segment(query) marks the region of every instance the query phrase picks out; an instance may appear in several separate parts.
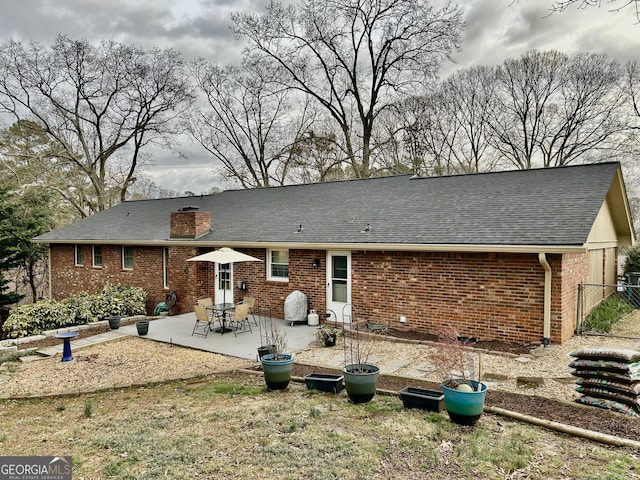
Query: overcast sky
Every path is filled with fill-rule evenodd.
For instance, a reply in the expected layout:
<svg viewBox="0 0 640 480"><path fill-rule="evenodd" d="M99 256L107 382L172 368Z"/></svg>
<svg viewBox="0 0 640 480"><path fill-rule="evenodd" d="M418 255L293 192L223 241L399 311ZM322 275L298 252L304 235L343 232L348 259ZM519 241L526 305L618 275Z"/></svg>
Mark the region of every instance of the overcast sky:
<svg viewBox="0 0 640 480"><path fill-rule="evenodd" d="M33 40L50 45L58 34L65 34L73 38L83 38L91 41L110 38L126 43L134 43L146 48L153 46L176 48L188 59L200 56L222 63L239 58L240 44L229 29L231 11L261 11L269 0L5 0L0 3L0 39ZM461 66L498 64L507 58L514 58L531 49L556 49L568 54L583 51L603 52L623 62L640 57L640 30L631 7L619 13L608 13L606 7L578 10L573 8L563 13L547 16L551 0L461 0L467 26L463 36L462 51L456 54L456 64L444 64L440 73L445 76ZM154 155L154 163L146 172L159 186L182 193L186 190L201 193L218 184L214 172L215 166L205 152L193 144L187 142L180 146L187 159L161 153Z"/></svg>

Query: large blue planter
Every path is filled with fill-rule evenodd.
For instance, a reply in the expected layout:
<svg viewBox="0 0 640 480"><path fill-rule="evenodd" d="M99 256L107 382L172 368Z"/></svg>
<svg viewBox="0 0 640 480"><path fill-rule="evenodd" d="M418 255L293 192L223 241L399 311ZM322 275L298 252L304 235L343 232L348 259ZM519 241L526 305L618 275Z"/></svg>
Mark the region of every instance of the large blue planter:
<svg viewBox="0 0 640 480"><path fill-rule="evenodd" d="M460 391L447 387L444 382L442 384L445 406L451 420L455 423L463 425L475 425L479 419L483 411L487 388L486 384L481 384L480 391L477 392L479 381L467 381L475 390L471 392ZM457 382L462 380L453 380Z"/></svg>
<svg viewBox="0 0 640 480"><path fill-rule="evenodd" d="M267 354L260 358L262 365L265 382L269 390L282 390L286 389L291 379L294 361L292 354L280 354L280 360L275 360L275 354Z"/></svg>
<svg viewBox="0 0 640 480"><path fill-rule="evenodd" d="M375 396L377 384L380 372L378 366L367 364L360 365L356 364L344 366L343 371L345 386L348 396L353 403L367 403Z"/></svg>

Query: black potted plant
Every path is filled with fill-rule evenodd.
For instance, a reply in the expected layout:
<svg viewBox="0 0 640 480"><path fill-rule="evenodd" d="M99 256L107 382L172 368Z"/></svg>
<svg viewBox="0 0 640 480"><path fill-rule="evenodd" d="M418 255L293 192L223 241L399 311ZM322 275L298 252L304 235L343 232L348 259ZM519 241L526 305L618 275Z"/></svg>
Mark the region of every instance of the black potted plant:
<svg viewBox="0 0 640 480"><path fill-rule="evenodd" d="M106 317L106 319L109 323L109 326L111 330L119 329L121 320L121 317L117 315L114 315Z"/></svg>
<svg viewBox="0 0 640 480"><path fill-rule="evenodd" d="M343 309L342 315L343 319L343 341L344 363L343 372L346 390L350 400L354 403L367 403L375 397L380 370L376 365L369 363L368 358L372 348L372 343L360 331L360 327L357 319L356 310L353 305L347 304Z"/></svg>
<svg viewBox="0 0 640 480"><path fill-rule="evenodd" d="M148 334L149 326L149 321L147 320L136 321L136 326L137 332L139 336L143 336Z"/></svg>
<svg viewBox="0 0 640 480"><path fill-rule="evenodd" d="M466 425L475 425L483 412L487 386L480 382L480 374L476 378L474 354L469 347L468 342L463 339L454 327L449 326L442 329L438 334L438 341L428 355L430 360L434 367L441 375L445 407L451 420L455 423Z"/></svg>

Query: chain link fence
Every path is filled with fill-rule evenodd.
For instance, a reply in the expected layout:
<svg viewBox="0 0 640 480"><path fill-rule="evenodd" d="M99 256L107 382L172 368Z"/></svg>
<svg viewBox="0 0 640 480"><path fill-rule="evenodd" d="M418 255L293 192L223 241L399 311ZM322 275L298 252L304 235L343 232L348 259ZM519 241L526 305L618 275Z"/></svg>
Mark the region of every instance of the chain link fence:
<svg viewBox="0 0 640 480"><path fill-rule="evenodd" d="M628 274L625 278L620 278L616 284L580 284L578 290L577 323L576 334L594 334L605 335L610 334L611 328L622 316L640 308L640 273L635 274Z"/></svg>

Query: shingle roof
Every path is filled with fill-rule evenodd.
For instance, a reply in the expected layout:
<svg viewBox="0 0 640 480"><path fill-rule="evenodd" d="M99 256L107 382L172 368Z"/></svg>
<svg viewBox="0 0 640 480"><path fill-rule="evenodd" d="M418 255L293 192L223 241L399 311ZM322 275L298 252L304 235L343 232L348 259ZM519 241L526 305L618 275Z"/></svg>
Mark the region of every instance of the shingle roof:
<svg viewBox="0 0 640 480"><path fill-rule="evenodd" d="M134 201L126 202L75 223L40 236L37 240L49 242L155 242L169 239L170 212L192 205L211 213L212 232L197 240L206 245L240 245L245 242L312 244L389 244L513 245L583 245L616 175L620 164L612 162L568 167L427 178L413 178L407 175L247 190L233 190L210 196ZM303 233L295 233L300 224L303 228ZM372 231L362 233L369 224Z"/></svg>

